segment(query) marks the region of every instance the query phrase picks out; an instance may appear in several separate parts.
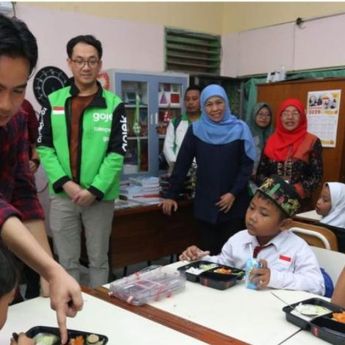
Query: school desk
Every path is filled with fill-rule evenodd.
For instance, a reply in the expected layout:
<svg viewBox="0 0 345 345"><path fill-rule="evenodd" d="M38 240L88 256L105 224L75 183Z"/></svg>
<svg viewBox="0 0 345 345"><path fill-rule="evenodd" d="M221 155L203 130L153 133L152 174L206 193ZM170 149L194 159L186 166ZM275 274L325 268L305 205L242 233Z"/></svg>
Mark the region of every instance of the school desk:
<svg viewBox="0 0 345 345"><path fill-rule="evenodd" d="M313 297L321 297L306 292L268 289L259 291L247 289L243 282L223 291L214 289L187 281L185 290L171 297L140 307L134 307L115 298L111 298L115 304L122 303L122 307L129 308L133 312L151 318L154 314L154 320L170 327L180 326L180 331L184 333L183 324L188 330L188 323L192 322L194 326L210 328L219 338L217 342L206 341L210 344L237 344L246 343L254 345L276 345L281 344L299 330L299 328L285 320L285 314L281 309L286 305L273 295L272 291L284 301L290 304ZM291 339L289 344L317 345L327 343L302 330L298 335L301 342L295 342ZM186 263L179 262L163 267L168 270L173 270ZM107 298L107 289L103 287L96 289L101 297ZM227 336L234 339L222 342L220 335ZM171 324L168 318L174 318Z"/></svg>
<svg viewBox="0 0 345 345"><path fill-rule="evenodd" d="M103 301L87 293L83 293L84 305L83 310L79 312L75 318L68 319L68 328L78 330L97 333L105 335L109 338L108 345L150 345L154 344L177 345L200 345L206 343L145 318L141 317L136 314ZM39 297L14 305L9 308L8 319L4 327L0 332L0 345L6 345L10 344L10 339L13 332L25 331L35 326L47 326L56 327L57 325L55 312L50 309L50 303L48 298Z"/></svg>

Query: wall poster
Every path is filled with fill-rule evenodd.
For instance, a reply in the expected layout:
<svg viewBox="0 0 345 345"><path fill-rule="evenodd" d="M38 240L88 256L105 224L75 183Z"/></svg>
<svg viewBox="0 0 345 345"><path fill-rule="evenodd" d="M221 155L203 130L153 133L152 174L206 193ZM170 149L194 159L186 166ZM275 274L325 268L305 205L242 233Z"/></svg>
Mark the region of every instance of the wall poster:
<svg viewBox="0 0 345 345"><path fill-rule="evenodd" d="M336 147L336 141L341 94L341 90L326 90L324 91L308 91L307 107L308 131L314 134L320 138L323 147Z"/></svg>

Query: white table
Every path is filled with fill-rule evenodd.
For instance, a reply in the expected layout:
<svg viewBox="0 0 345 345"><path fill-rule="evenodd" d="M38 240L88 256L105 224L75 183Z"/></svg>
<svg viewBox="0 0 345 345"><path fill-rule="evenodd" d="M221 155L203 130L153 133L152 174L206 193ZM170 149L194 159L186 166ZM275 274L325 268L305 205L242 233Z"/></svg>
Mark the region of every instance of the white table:
<svg viewBox="0 0 345 345"><path fill-rule="evenodd" d="M287 345L321 345L330 344L314 336L308 331L301 331L282 344Z"/></svg>
<svg viewBox="0 0 345 345"><path fill-rule="evenodd" d="M109 339L108 345L135 345L139 344L144 345L160 344L177 345L192 345L207 344L196 339L166 327L106 302L87 294L83 293L84 307L82 311L78 313L76 317L68 320L68 328L106 335ZM0 345L9 345L12 332L26 331L35 326L46 326L57 327L55 312L50 309L49 299L39 297L14 305L9 308L8 319L4 327L0 332Z"/></svg>
<svg viewBox="0 0 345 345"><path fill-rule="evenodd" d="M296 214L296 216L294 217L298 218L311 221L316 221L316 222L321 220L322 216L318 215L315 210L311 210L309 211L308 211Z"/></svg>
<svg viewBox="0 0 345 345"><path fill-rule="evenodd" d="M164 299L157 302L150 303L150 305L183 318L194 322L253 345L278 345L298 330L299 328L289 322L285 319L285 314L281 309L286 305L274 296L272 295L272 291L286 302L290 304L313 297L321 297L306 292L282 290L251 290L246 288L242 282L226 290L221 291L203 286L197 283L187 282L185 291L175 295L169 299ZM294 343L291 339L289 344L294 344L305 345L310 338L310 344L327 344L327 343L314 337L306 331L301 331L299 335L300 343ZM186 263L180 262L167 266L167 269L172 270Z"/></svg>

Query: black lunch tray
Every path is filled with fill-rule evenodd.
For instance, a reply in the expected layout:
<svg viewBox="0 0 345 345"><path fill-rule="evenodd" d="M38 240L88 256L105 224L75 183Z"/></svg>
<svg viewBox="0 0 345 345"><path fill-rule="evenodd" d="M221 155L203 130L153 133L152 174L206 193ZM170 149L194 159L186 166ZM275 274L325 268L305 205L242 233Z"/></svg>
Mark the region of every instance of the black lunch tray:
<svg viewBox="0 0 345 345"><path fill-rule="evenodd" d="M202 285L222 290L226 289L236 284L237 280L242 279L245 273L243 270L238 269L231 267L219 264L214 264L217 266L208 269L203 272L199 274L193 274L185 271L192 267L198 268L202 265L209 265L214 263L207 261L200 260L202 261L196 261L186 265L178 268L179 272L185 275L187 280L194 282L200 282ZM236 274L225 274L214 272L216 270L220 268L230 269Z"/></svg>
<svg viewBox="0 0 345 345"><path fill-rule="evenodd" d="M59 340L60 339L60 335L59 328L54 327L42 326L35 326L27 331L26 334L28 337L32 338L38 334L41 333L48 333L53 334L59 336ZM78 336L83 336L86 344L86 337L90 335L90 334L94 334L98 336L99 337L99 341L103 341L103 345L107 344L108 342L108 337L104 335L99 334L92 332L88 332L76 330L68 330L68 341L72 338L74 338ZM60 345L60 341L57 342L56 345Z"/></svg>
<svg viewBox="0 0 345 345"><path fill-rule="evenodd" d="M345 324L332 319L332 314L333 313L318 317L314 319L310 322L311 327L311 331L313 335L330 343L336 345L345 345Z"/></svg>
<svg viewBox="0 0 345 345"><path fill-rule="evenodd" d="M305 330L310 330L311 326L310 321L317 318L317 317L311 318L313 317L306 317L304 318L297 315L291 313L292 311L297 305L302 304L310 304L324 307L332 311L333 312L337 312L342 311L341 307L324 300L320 298L312 298L305 300L283 307L283 311L284 311L286 316L286 320L301 328Z"/></svg>

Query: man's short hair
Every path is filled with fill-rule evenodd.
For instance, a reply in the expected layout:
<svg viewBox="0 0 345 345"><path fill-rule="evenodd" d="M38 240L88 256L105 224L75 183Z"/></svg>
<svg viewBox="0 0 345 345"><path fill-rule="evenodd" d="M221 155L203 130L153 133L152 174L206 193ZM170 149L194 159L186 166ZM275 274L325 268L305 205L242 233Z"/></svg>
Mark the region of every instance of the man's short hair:
<svg viewBox="0 0 345 345"><path fill-rule="evenodd" d="M37 43L36 39L27 26L24 22L16 18L10 18L0 13L0 56L6 56L14 58L21 57L27 59L29 63L29 73L30 75L37 63L38 55L38 50Z"/></svg>
<svg viewBox="0 0 345 345"><path fill-rule="evenodd" d="M98 40L92 35L79 35L69 40L66 47L68 57L71 59L73 54L73 50L75 46L79 43L84 43L92 46L97 50L98 54L98 58L101 59L102 57L103 51L101 42Z"/></svg>
<svg viewBox="0 0 345 345"><path fill-rule="evenodd" d="M191 91L198 91L200 96L201 91L202 91L200 86L196 85L192 85L188 87L187 88L185 92L184 97L185 98L188 92Z"/></svg>

